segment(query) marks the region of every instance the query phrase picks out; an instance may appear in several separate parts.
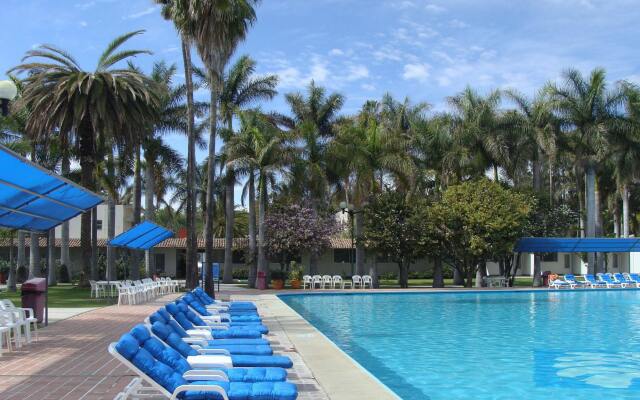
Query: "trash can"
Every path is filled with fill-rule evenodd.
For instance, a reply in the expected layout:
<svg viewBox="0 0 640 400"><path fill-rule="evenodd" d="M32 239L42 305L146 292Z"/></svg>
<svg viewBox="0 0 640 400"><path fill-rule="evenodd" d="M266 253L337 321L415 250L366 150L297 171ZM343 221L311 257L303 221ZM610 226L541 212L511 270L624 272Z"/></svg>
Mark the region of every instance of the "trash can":
<svg viewBox="0 0 640 400"><path fill-rule="evenodd" d="M266 275L265 272L261 271L258 271L257 276L257 283L256 285L258 290L263 290L267 289Z"/></svg>
<svg viewBox="0 0 640 400"><path fill-rule="evenodd" d="M550 276L552 272L550 271L544 271L542 274L543 286L548 286L549 284L549 276Z"/></svg>
<svg viewBox="0 0 640 400"><path fill-rule="evenodd" d="M21 289L22 303L22 308L29 308L33 309L35 316L39 322L43 322L44 318L44 313L47 284L45 278L34 278L24 282Z"/></svg>

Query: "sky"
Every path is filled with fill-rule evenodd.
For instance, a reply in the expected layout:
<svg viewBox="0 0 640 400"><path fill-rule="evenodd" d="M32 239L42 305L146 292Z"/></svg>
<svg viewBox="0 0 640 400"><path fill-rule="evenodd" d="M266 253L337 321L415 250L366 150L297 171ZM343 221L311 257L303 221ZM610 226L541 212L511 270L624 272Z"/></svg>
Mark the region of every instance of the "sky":
<svg viewBox="0 0 640 400"><path fill-rule="evenodd" d="M498 88L514 88L531 95L547 81L558 79L564 69L571 67L587 72L596 67L605 67L611 84L623 78L640 83L640 53L636 47L640 35L640 0L291 0L263 0L257 10L257 21L235 55L248 54L258 62L258 74L276 74L280 76L279 95L275 100L259 105L266 111L288 112L282 94L303 91L311 80L346 97L344 114L354 114L367 99L379 99L386 91L401 99L408 96L413 102L429 102L435 111L446 110L446 97L454 95L469 85L482 92ZM149 72L153 61L163 60L181 65L180 43L172 24L164 20L152 0L2 0L2 43L0 47L0 79L4 79L5 72L18 63L26 51L46 42L63 48L75 56L83 68L93 69L101 52L114 37L130 31L144 29L145 33L130 40L129 48L152 50L153 55L137 57L136 63ZM178 135L171 135L166 139L182 153L186 153L186 140ZM207 93L202 90L195 94L198 98L207 99ZM199 151L198 158L203 158L206 151Z"/></svg>

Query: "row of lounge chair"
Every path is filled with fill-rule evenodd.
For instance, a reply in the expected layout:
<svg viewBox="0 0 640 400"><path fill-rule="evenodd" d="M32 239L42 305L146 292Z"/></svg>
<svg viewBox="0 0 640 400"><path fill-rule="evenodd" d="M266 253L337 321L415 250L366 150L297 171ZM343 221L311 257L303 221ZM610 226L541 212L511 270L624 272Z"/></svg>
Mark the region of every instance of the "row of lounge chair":
<svg viewBox="0 0 640 400"><path fill-rule="evenodd" d="M311 289L344 289L347 285L352 289L358 288L365 289L368 285L370 289L373 288L373 278L369 275L353 275L351 279L352 280L344 279L339 275L329 276L331 275L303 275L303 289L307 289L307 285Z"/></svg>
<svg viewBox="0 0 640 400"><path fill-rule="evenodd" d="M158 310L121 337L118 342L109 344L108 352L138 375L115 399L120 400L163 396L170 399L197 400L221 399L226 400L296 400L298 392L295 385L287 381L287 369L294 365L288 356L274 355L268 340L262 336L268 333L268 328L264 326L254 304L249 302L220 302L209 297L200 287Z"/></svg>
<svg viewBox="0 0 640 400"><path fill-rule="evenodd" d="M640 274L634 273L599 273L594 276L593 274L585 274L582 280L577 279L575 275L571 274L566 274L561 280L559 276L550 276L549 283L549 288L560 289L591 288L640 288Z"/></svg>

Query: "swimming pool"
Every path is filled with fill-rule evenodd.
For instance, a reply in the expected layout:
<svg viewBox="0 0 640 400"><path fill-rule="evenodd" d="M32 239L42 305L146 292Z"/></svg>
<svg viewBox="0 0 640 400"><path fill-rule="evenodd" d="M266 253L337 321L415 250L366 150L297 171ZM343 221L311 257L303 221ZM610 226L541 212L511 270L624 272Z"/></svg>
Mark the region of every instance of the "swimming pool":
<svg viewBox="0 0 640 400"><path fill-rule="evenodd" d="M640 290L576 290L563 292L552 291L508 292L338 294L306 295L281 295L281 299L403 399L609 399L636 399L640 397Z"/></svg>

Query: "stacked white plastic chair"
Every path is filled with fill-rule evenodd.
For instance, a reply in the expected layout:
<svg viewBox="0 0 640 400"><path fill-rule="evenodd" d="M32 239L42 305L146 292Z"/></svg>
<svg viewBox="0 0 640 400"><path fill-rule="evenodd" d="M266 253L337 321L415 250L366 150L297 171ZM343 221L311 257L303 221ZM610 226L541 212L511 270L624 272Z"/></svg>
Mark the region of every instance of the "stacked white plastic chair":
<svg viewBox="0 0 640 400"><path fill-rule="evenodd" d="M12 330L14 334L14 339L17 348L22 347L23 335L26 343L31 343L32 339L32 328L37 341L38 333L37 319L32 309L28 308L16 307L9 299L0 300L0 310L4 311L11 319L10 323L7 318L7 324Z"/></svg>
<svg viewBox="0 0 640 400"><path fill-rule="evenodd" d="M6 349L11 352L12 346L11 340L12 334L12 330L18 329L15 333L18 340L21 336L20 334L19 327L13 323L14 319L12 314L6 311L0 311L0 353L5 352L4 348L6 343Z"/></svg>
<svg viewBox="0 0 640 400"><path fill-rule="evenodd" d="M324 289L328 288L332 288L333 282L332 277L329 275L325 275L323 276L322 277L322 288Z"/></svg>
<svg viewBox="0 0 640 400"><path fill-rule="evenodd" d="M313 281L311 276L309 275L304 275L303 278L303 289L307 289L306 288L308 284L309 288L312 288L312 283Z"/></svg>
<svg viewBox="0 0 640 400"><path fill-rule="evenodd" d="M362 277L362 281L361 288L364 289L365 289L368 284L371 290L373 287L373 280L371 276L369 275L363 275Z"/></svg>
<svg viewBox="0 0 640 400"><path fill-rule="evenodd" d="M353 275L352 278L352 288L354 289L357 287L362 288L363 284L362 277L359 275Z"/></svg>
<svg viewBox="0 0 640 400"><path fill-rule="evenodd" d="M317 285L318 288L322 288L322 276L318 275L314 275L312 278L312 289L315 289Z"/></svg>
<svg viewBox="0 0 640 400"><path fill-rule="evenodd" d="M343 288L343 280L341 276L339 275L334 275L332 278L332 287L335 288L339 288L337 289Z"/></svg>

